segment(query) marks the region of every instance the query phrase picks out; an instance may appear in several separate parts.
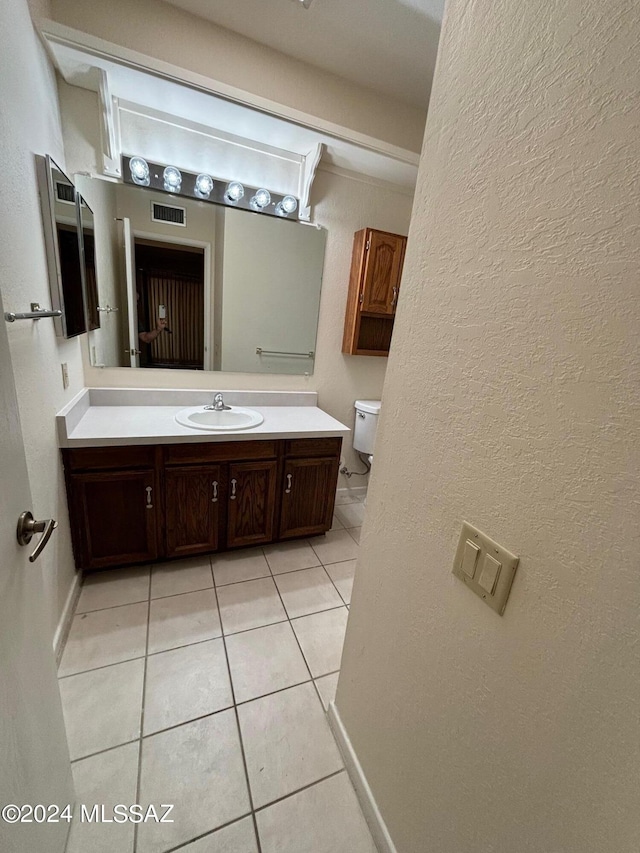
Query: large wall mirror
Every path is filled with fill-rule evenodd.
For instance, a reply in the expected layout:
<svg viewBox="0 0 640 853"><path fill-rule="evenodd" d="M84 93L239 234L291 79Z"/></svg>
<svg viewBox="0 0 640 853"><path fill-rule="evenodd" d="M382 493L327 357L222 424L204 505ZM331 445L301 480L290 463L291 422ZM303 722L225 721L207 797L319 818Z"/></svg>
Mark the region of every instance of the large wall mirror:
<svg viewBox="0 0 640 853"><path fill-rule="evenodd" d="M86 205L85 242L89 245L85 255L87 281L97 282L97 300L94 306L88 299L90 360L94 366L214 370L232 372L307 374L313 373L326 235L324 229L243 210L220 206L114 181L78 175L74 181Z"/></svg>

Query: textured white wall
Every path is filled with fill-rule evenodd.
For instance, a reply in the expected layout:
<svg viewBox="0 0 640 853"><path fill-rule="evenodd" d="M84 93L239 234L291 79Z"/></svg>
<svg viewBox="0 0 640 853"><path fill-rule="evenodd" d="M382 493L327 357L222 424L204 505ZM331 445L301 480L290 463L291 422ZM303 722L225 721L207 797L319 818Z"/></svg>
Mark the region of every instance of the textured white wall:
<svg viewBox="0 0 640 853"><path fill-rule="evenodd" d="M636 0L569 0L536 4L448 0L410 233L403 290L385 388L376 455L336 704L400 853L635 853L640 847L640 654L639 512L640 424L640 186L637 173L640 160L640 24ZM522 557L504 617L500 618L449 573L462 519L475 524Z"/></svg>
<svg viewBox="0 0 640 853"><path fill-rule="evenodd" d="M3 166L1 223L0 282L5 311L26 311L32 301L48 307L51 303L47 274L42 224L36 179L34 154L50 153L62 167L64 163L55 78L32 27L27 4L22 0L8 0L0 5L0 79L2 83L2 103L0 118L0 145ZM55 413L83 387L82 359L79 339L67 341L56 337L51 319L35 322L21 321L7 327L19 403L35 516L39 518L55 517L61 524L36 565L42 571L47 606L53 635L75 572L72 555L64 485L55 427ZM63 391L60 365L67 361L70 378L70 389Z"/></svg>
<svg viewBox="0 0 640 853"><path fill-rule="evenodd" d="M88 3L83 0L52 0L53 17L59 22L107 40L174 64L259 96L414 151L419 150L424 129L425 115L424 111L345 80L192 15L159 0L112 0L108 3Z"/></svg>

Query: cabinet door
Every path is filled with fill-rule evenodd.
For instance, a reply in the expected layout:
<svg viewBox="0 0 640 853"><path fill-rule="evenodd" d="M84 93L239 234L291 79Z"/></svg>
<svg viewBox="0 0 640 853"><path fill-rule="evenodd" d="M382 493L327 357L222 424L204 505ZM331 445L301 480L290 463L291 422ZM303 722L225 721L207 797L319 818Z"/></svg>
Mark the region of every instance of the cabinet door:
<svg viewBox="0 0 640 853"><path fill-rule="evenodd" d="M154 470L137 471L107 471L72 475L71 482L73 501L81 527L80 540L82 544L81 568L96 568L145 562L155 559L157 555L157 493Z"/></svg>
<svg viewBox="0 0 640 853"><path fill-rule="evenodd" d="M167 468L165 472L165 526L166 556L171 557L187 556L218 549L219 536L218 532L221 489L221 466L197 466L199 467Z"/></svg>
<svg viewBox="0 0 640 853"><path fill-rule="evenodd" d="M289 538L322 533L326 532L331 526L336 492L339 458L308 459L286 460L284 470L281 519L280 524L280 538Z"/></svg>
<svg viewBox="0 0 640 853"><path fill-rule="evenodd" d="M274 520L276 489L277 461L236 463L229 466L227 546L232 547L272 542L274 535Z"/></svg>
<svg viewBox="0 0 640 853"><path fill-rule="evenodd" d="M362 296L361 311L375 314L394 315L398 295L406 242L405 237L384 232L370 231L365 249L366 255Z"/></svg>

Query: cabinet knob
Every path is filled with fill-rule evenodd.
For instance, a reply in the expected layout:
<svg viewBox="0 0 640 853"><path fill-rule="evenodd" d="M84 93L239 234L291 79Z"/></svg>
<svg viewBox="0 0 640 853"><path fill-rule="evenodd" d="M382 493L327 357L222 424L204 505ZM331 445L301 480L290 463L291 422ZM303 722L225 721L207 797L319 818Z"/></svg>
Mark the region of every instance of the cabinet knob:
<svg viewBox="0 0 640 853"><path fill-rule="evenodd" d="M287 480L287 486L284 493L288 494L291 492L292 484L292 474L288 473L286 476Z"/></svg>
<svg viewBox="0 0 640 853"><path fill-rule="evenodd" d="M218 483L217 481L213 481L212 485L213 489L213 493L212 500L214 503L218 501Z"/></svg>
<svg viewBox="0 0 640 853"><path fill-rule="evenodd" d="M146 507L148 510L153 508L152 497L152 488L151 486L147 486L145 490L146 490Z"/></svg>
<svg viewBox="0 0 640 853"><path fill-rule="evenodd" d="M232 485L230 499L235 501L236 497L236 492L237 480L232 478L231 483L231 487Z"/></svg>

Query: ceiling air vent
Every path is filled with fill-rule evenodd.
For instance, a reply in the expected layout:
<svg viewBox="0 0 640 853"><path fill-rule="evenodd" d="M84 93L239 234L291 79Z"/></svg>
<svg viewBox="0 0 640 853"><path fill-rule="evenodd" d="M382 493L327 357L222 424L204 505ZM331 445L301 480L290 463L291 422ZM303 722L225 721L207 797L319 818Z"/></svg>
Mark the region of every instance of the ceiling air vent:
<svg viewBox="0 0 640 853"><path fill-rule="evenodd" d="M59 201L66 203L75 204L75 195L74 188L72 185L65 183L56 181L55 184L56 192L56 196Z"/></svg>
<svg viewBox="0 0 640 853"><path fill-rule="evenodd" d="M152 202L152 214L151 219L155 222L161 222L178 226L186 227L186 208L182 207L168 205Z"/></svg>

